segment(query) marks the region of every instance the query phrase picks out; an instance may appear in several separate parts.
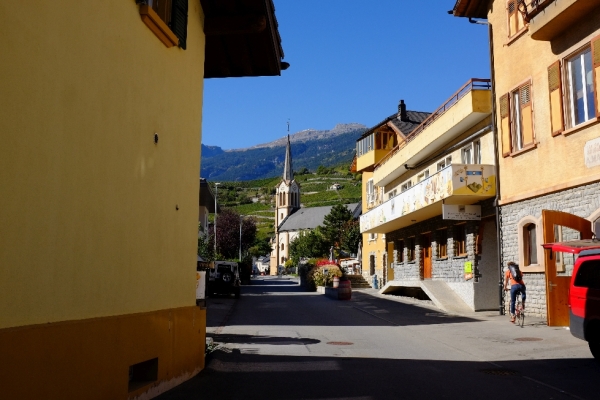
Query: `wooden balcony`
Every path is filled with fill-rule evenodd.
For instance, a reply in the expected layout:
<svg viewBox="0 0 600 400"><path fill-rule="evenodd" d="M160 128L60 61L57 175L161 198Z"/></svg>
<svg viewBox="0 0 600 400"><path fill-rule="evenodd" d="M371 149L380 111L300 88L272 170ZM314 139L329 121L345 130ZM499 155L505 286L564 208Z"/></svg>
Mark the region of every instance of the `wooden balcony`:
<svg viewBox="0 0 600 400"><path fill-rule="evenodd" d="M537 40L549 41L564 32L587 15L594 9L600 6L600 0L526 0L519 4L519 11L523 14L525 21L529 23L529 29L532 39Z"/></svg>
<svg viewBox="0 0 600 400"><path fill-rule="evenodd" d="M495 169L494 165L474 164L453 164L440 171L400 194L363 214L360 218L360 233L388 233L442 214L442 203L451 204L469 205L495 196Z"/></svg>

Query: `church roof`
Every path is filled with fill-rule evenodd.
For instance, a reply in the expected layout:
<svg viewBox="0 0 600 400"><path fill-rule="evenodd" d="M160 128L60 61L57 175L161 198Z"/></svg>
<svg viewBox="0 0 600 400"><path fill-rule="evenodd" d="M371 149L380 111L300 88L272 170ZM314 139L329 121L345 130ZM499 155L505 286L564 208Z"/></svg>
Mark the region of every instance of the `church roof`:
<svg viewBox="0 0 600 400"><path fill-rule="evenodd" d="M294 231L306 229L313 229L320 225L323 225L324 217L329 214L333 206L323 206L321 207L300 208L286 218L280 226L277 232L288 231ZM360 208L360 203L346 204L345 206L354 214L357 208Z"/></svg>

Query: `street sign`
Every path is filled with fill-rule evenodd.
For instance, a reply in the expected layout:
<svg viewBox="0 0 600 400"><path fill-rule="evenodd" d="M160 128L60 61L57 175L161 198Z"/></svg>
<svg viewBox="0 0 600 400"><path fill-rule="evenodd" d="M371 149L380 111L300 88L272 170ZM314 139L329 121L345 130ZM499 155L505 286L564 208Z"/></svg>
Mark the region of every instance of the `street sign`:
<svg viewBox="0 0 600 400"><path fill-rule="evenodd" d="M481 220L481 205L455 205L443 204L443 220Z"/></svg>

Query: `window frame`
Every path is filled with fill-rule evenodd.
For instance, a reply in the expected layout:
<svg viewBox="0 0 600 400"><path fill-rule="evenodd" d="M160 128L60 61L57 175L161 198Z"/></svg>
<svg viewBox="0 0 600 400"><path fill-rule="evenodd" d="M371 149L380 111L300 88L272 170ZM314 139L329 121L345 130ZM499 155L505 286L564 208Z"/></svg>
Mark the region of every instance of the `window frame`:
<svg viewBox="0 0 600 400"><path fill-rule="evenodd" d="M468 255L467 244L467 240L466 223L459 224L455 225L454 224L453 241L453 247L454 257L463 257Z"/></svg>
<svg viewBox="0 0 600 400"><path fill-rule="evenodd" d="M507 26L507 36L509 40L509 44L516 39L521 36L524 32L528 30L528 25L525 20L523 16L519 10L519 0L506 0ZM514 14L514 27L512 26L513 22L511 20L513 17ZM511 12L511 4L512 4L514 8ZM518 26L522 24L522 26Z"/></svg>
<svg viewBox="0 0 600 400"><path fill-rule="evenodd" d="M407 245L406 250L407 248L407 261L410 262L415 262L416 260L416 253L415 249L416 243L416 238L417 237L414 236L407 238Z"/></svg>
<svg viewBox="0 0 600 400"><path fill-rule="evenodd" d="M398 244L397 257L396 256L397 261L395 262L400 263L404 263L404 249L405 247L404 240L398 240Z"/></svg>
<svg viewBox="0 0 600 400"><path fill-rule="evenodd" d="M444 158L437 162L437 171L440 171L445 168L451 165L452 163L452 157L451 155Z"/></svg>
<svg viewBox="0 0 600 400"><path fill-rule="evenodd" d="M429 169L426 169L417 175L417 183L419 183L429 178Z"/></svg>
<svg viewBox="0 0 600 400"><path fill-rule="evenodd" d="M436 245L437 249L436 250L438 259L444 259L448 258L448 228L441 228L436 233Z"/></svg>
<svg viewBox="0 0 600 400"><path fill-rule="evenodd" d="M597 90L594 75L594 66L592 48L591 42L588 42L562 59L561 66L562 77L564 84L563 96L564 120L566 129L573 129L579 126L595 119L598 112L595 99ZM572 80L572 72L571 61L578 58L583 61L582 78L587 81L586 75L591 75L591 85L593 89L592 96L593 115L590 118L585 111L585 119L579 123L575 121L576 117L575 113L576 105L576 101L574 98L574 86ZM589 52L590 56L590 70L586 72L585 65L584 54ZM584 94L584 109L589 108L588 99ZM587 95L587 86L584 81L583 90Z"/></svg>
<svg viewBox="0 0 600 400"><path fill-rule="evenodd" d="M515 156L533 149L537 146L535 130L535 123L533 99L533 86L531 76L511 89L499 98L500 129L501 133L502 155L504 157Z"/></svg>
<svg viewBox="0 0 600 400"><path fill-rule="evenodd" d="M401 193L404 192L408 190L412 187L412 180L409 180L405 182L401 185Z"/></svg>
<svg viewBox="0 0 600 400"><path fill-rule="evenodd" d="M524 227L529 224L534 224L536 227L536 238L539 240L543 240L542 223L541 216L537 218L530 215L522 218L517 222L518 246L518 263L522 272L524 273L537 272L545 272L544 250L542 246L537 246L536 252L537 254L537 264L532 264L526 265L525 254L525 248Z"/></svg>
<svg viewBox="0 0 600 400"><path fill-rule="evenodd" d="M139 5L139 13L143 22L158 38L167 48L177 46L185 50L187 38L187 27L189 3L188 0L136 0Z"/></svg>
<svg viewBox="0 0 600 400"><path fill-rule="evenodd" d="M366 184L367 204L370 205L375 203L375 188L373 178L367 180Z"/></svg>

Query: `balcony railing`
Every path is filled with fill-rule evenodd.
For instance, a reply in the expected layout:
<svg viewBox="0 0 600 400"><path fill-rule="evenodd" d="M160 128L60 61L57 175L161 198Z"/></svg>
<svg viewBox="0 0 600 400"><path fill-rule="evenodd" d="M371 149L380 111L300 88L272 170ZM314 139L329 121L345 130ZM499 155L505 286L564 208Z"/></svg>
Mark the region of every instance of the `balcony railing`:
<svg viewBox="0 0 600 400"><path fill-rule="evenodd" d="M518 9L522 14L525 21L529 22L555 0L519 0Z"/></svg>
<svg viewBox="0 0 600 400"><path fill-rule="evenodd" d="M445 113L449 109L454 105L463 97L470 92L474 90L491 90L491 81L487 79L472 78L455 93L441 106L437 109L426 119L418 126L406 136L406 140L400 143L396 146L374 166L376 168L384 164L403 148L412 140L422 132L432 123Z"/></svg>
<svg viewBox="0 0 600 400"><path fill-rule="evenodd" d="M360 227L361 233L402 218L415 212L440 202L445 199L456 196L461 198L461 204L470 204L495 195L495 170L493 165L475 164L453 164L434 174L407 190L371 209L360 217Z"/></svg>

